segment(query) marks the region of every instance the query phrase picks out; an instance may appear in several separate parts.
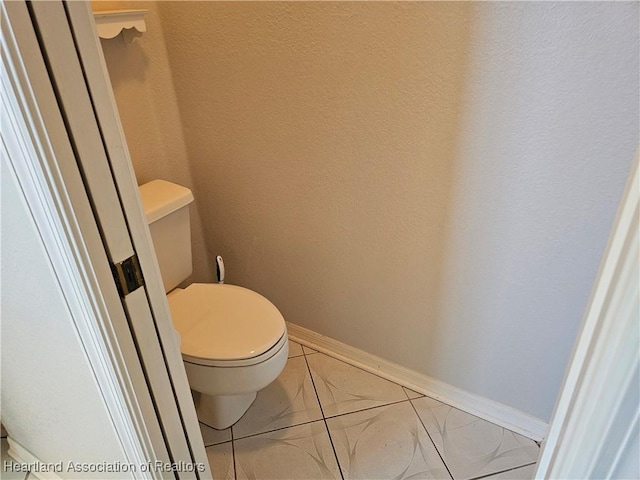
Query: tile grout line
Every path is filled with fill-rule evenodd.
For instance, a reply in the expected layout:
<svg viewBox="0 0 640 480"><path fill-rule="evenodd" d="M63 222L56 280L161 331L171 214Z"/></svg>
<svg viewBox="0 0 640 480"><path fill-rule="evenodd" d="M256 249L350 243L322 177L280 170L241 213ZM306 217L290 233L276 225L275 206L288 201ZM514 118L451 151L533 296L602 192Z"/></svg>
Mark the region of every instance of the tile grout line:
<svg viewBox="0 0 640 480"><path fill-rule="evenodd" d="M334 415L326 416L318 395L309 364L305 357L305 362L307 366L307 370L309 373L309 377L313 386L314 392L318 401L318 405L323 419L337 418L354 413L365 412L368 410L372 410L376 408L387 407L411 400L406 392L407 398L403 400L398 400L380 405L355 410ZM208 446L219 445L233 441L239 440L243 440L246 438L250 438L269 433L277 432L285 429L302 425L307 425L318 421L322 419L316 419L285 426L241 436L236 438L233 434L233 427L230 428L232 435L232 439L216 443ZM288 360L308 355L314 355L321 352L310 352L309 354L299 355L293 357L289 357ZM212 427L204 422L199 422L210 428Z"/></svg>
<svg viewBox="0 0 640 480"><path fill-rule="evenodd" d="M270 430L264 431L243 436L237 438L234 441L244 440L250 438L275 432L299 426L306 425L313 423L318 422L323 419L314 419L316 420L311 420L291 425L280 427ZM228 443L228 441L222 443Z"/></svg>
<svg viewBox="0 0 640 480"><path fill-rule="evenodd" d="M235 451L235 443L233 431L233 424L230 428L231 439L232 457L233 466L234 474L234 480L237 480L237 469Z"/></svg>
<svg viewBox="0 0 640 480"><path fill-rule="evenodd" d="M318 422L324 418L324 413L322 413L323 417L320 419L310 420L303 422L276 428L247 435L242 436L234 439L234 441L246 439L265 434L287 429L298 426L307 425L311 423ZM391 406L410 401L409 399L404 399L386 404L369 407L363 409L337 414L325 418L332 419L356 413L358 413L374 409ZM226 440L226 441L217 443L212 445L218 445L231 442L233 440Z"/></svg>
<svg viewBox="0 0 640 480"><path fill-rule="evenodd" d="M402 388L404 393L408 400L411 400L411 398L410 398L408 393L406 389L406 387L400 387Z"/></svg>
<svg viewBox="0 0 640 480"><path fill-rule="evenodd" d="M317 350L308 354L304 354L304 348L303 353L306 357L306 355L317 354L321 354L329 357L333 359L349 365L362 371L368 373L393 384L399 386L403 388L409 388L402 385L398 383L388 379L376 373L374 373L354 364L336 357L328 353L323 352ZM306 347L310 349L312 347ZM425 396L427 395L421 394Z"/></svg>
<svg viewBox="0 0 640 480"><path fill-rule="evenodd" d="M330 416L327 418L334 418L353 413L365 411L380 407L393 405L401 403L407 401L411 401L412 399L407 392L408 387L404 387L404 386L383 377L374 373L372 373L360 367L356 366L332 356L322 352L315 351L308 354L304 354L306 362L306 355L322 354L332 359L343 363L359 370L365 373L370 374L401 388L407 398L404 400L400 400L365 408ZM423 394L419 394L422 396L415 398L417 399L426 397L438 401L438 400ZM312 377L312 383L314 383L314 390L315 388L315 384L312 376L310 372L310 376ZM321 409L324 419L324 413L321 405ZM307 360L308 367L309 365Z"/></svg>
<svg viewBox="0 0 640 480"><path fill-rule="evenodd" d="M398 386L402 388L408 388L398 383L388 379L378 374L365 369L357 365L355 365L346 361L323 352L318 351L314 353L318 353L323 354L333 359L349 365L354 368L358 369L362 371L375 376L381 379Z"/></svg>
<svg viewBox="0 0 640 480"><path fill-rule="evenodd" d="M398 386L405 392L406 399L365 408L329 416L328 418L335 418L351 414L365 411L377 408L394 405L412 400L407 391L408 388L396 383L356 366L327 354L323 354L335 360L342 362L365 373L373 375L381 379ZM308 354L304 353L306 362L306 356L316 354L322 353L324 352L315 351ZM307 360L307 364L315 391L315 384L310 371L310 367ZM323 418L326 418L321 404L320 406ZM421 396L414 399L417 399L425 397L432 398L420 393ZM319 405L320 403L318 396L318 398Z"/></svg>
<svg viewBox="0 0 640 480"><path fill-rule="evenodd" d="M339 471L341 479L344 480L344 475L337 454L330 431L329 430L326 418L325 417L324 412L313 378L310 367L305 354L304 353L304 358L311 381L321 412L322 417L330 442Z"/></svg>
<svg viewBox="0 0 640 480"><path fill-rule="evenodd" d="M428 437L435 449L449 474L451 479L455 479L447 464L443 456L440 452L437 446L433 440L431 436L422 419L418 413L411 399L408 400L413 410L424 429Z"/></svg>
<svg viewBox="0 0 640 480"><path fill-rule="evenodd" d="M486 474L478 477L474 477L468 480L481 480L491 476L500 474L513 471L518 469L527 467L533 465L534 465L538 462L532 462L527 464L516 467L503 470L491 473Z"/></svg>
<svg viewBox="0 0 640 480"><path fill-rule="evenodd" d="M223 441L210 443L209 445L206 444L203 438L203 444L204 442L205 449L209 447L218 445L230 442L232 441L232 438L228 439L230 440L225 440ZM219 430L199 420L198 420L200 424L204 425L207 427L217 431L225 431L223 430ZM231 427L229 427L230 431L231 433Z"/></svg>
<svg viewBox="0 0 640 480"><path fill-rule="evenodd" d="M384 407L387 407L400 404L406 402L411 401L408 399L403 399L405 400L400 400L392 402L374 406L356 410L347 412L341 413L327 417L328 419L332 419L344 416L353 414Z"/></svg>
<svg viewBox="0 0 640 480"><path fill-rule="evenodd" d="M315 354L321 354L350 366L364 372L377 377L385 381L393 384L403 389L408 389L410 388L393 381L386 378L376 373L374 373L363 368L336 357L327 353L319 351L315 351L308 354L304 354L305 356ZM436 399L420 392L415 392L424 397L425 396L433 399L438 401L440 401Z"/></svg>

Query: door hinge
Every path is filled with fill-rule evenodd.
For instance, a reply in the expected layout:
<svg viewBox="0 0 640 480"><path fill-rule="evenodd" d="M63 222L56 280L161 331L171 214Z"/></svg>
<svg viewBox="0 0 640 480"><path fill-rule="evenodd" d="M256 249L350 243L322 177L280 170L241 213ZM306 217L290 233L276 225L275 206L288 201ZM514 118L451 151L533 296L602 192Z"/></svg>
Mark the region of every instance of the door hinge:
<svg viewBox="0 0 640 480"><path fill-rule="evenodd" d="M118 290L122 298L144 285L144 281L138 260L136 254L119 263L112 264L111 267Z"/></svg>

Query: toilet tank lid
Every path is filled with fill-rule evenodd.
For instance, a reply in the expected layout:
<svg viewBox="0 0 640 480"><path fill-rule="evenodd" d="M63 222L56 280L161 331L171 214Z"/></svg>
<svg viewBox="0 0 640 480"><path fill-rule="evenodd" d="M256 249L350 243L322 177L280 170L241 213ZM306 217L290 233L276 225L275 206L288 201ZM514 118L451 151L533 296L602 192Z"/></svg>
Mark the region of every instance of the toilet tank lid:
<svg viewBox="0 0 640 480"><path fill-rule="evenodd" d="M185 187L163 180L157 179L139 186L139 190L147 220L149 224L191 203L194 199L191 190Z"/></svg>

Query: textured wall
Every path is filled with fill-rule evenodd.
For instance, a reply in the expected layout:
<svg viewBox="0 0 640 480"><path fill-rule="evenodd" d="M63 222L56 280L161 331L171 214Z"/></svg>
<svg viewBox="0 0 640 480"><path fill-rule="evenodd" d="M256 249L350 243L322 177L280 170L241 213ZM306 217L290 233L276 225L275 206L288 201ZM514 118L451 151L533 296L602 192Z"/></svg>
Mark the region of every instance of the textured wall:
<svg viewBox="0 0 640 480"><path fill-rule="evenodd" d="M421 360L437 375L469 390L519 408L545 420L549 419L629 171L638 145L639 93L638 4L586 3L478 3L474 23L474 43L465 98L464 119L459 134L458 166L451 224L448 234L443 294L438 300L438 320Z"/></svg>
<svg viewBox="0 0 640 480"><path fill-rule="evenodd" d="M548 421L637 143L638 121L638 7L634 4L288 2L158 2L158 8L166 47L139 39L149 63L169 61L189 165L208 252L225 255L230 281L256 289L276 303L288 320ZM175 94L149 75L137 86L158 98ZM162 169L137 159L135 168L161 175ZM134 136L141 126L125 120L125 129ZM173 136L167 125L156 126L161 137ZM110 70L121 103L112 63L121 60L111 57Z"/></svg>
<svg viewBox="0 0 640 480"><path fill-rule="evenodd" d="M117 104L138 182L140 184L159 178L193 188L193 181L174 89L155 2L93 1L93 10L128 9L147 9L146 21L148 29L144 36L137 37L130 43L125 42L122 36L101 41ZM192 223L192 241L195 260L193 277L209 281L213 280L213 270L204 240L198 204L191 207Z"/></svg>

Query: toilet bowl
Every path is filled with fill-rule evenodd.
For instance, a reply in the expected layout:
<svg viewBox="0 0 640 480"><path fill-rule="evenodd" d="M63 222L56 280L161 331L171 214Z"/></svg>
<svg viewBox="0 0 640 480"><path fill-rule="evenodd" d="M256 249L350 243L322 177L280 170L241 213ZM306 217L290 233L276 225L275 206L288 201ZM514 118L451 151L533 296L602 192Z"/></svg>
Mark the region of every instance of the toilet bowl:
<svg viewBox="0 0 640 480"><path fill-rule="evenodd" d="M259 391L275 380L284 368L288 355L288 341L285 321L276 307L268 300L254 291L235 285L194 283L184 288L175 288L192 274L188 205L194 200L191 192L184 187L161 180L155 180L139 187L170 308L190 387L194 393L197 415L200 421L216 429L224 429L236 423L251 405Z"/></svg>
<svg viewBox="0 0 640 480"><path fill-rule="evenodd" d="M180 336L182 355L190 387L201 395L196 396L196 411L201 422L218 429L224 429L235 423L244 413L254 400L257 392L275 380L284 367L288 356L288 344L285 324L281 314L267 299L252 291L241 287L224 284L203 284L193 283L185 289L175 289L168 296L169 304L176 329Z"/></svg>

